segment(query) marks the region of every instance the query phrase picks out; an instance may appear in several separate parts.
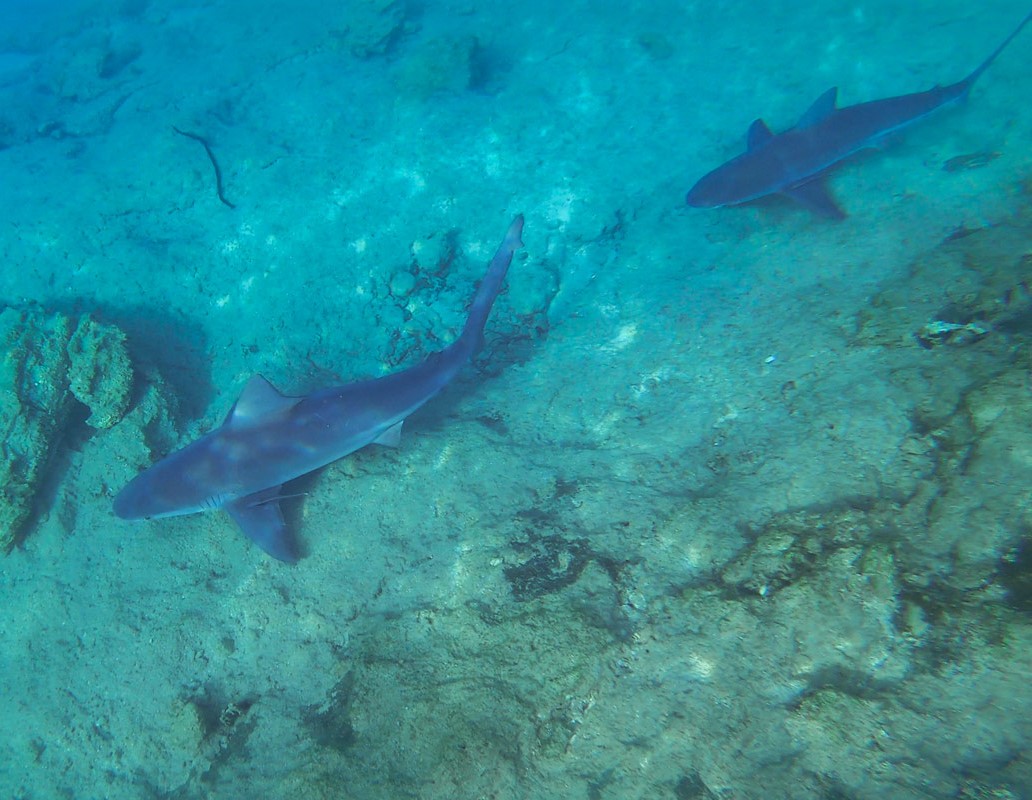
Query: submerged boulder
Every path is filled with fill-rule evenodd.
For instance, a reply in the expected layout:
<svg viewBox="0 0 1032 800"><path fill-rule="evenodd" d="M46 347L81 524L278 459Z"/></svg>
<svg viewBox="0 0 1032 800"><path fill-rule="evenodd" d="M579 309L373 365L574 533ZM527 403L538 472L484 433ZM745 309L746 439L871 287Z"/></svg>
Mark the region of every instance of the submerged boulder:
<svg viewBox="0 0 1032 800"><path fill-rule="evenodd" d="M0 338L4 345L4 356L0 368L0 487L0 548L8 552L17 542L32 511L36 495L58 443L80 404L89 412L84 422L97 429L109 428L123 417L129 405L134 374L122 332L116 327L99 323L87 315L77 318L58 313L49 314L36 306L21 308L6 307L0 310Z"/></svg>
<svg viewBox="0 0 1032 800"><path fill-rule="evenodd" d="M85 423L97 429L105 429L114 425L124 416L129 404L133 373L124 333L116 327L99 323L88 316L83 316L69 340L66 348L69 356L68 384L71 394L91 412Z"/></svg>

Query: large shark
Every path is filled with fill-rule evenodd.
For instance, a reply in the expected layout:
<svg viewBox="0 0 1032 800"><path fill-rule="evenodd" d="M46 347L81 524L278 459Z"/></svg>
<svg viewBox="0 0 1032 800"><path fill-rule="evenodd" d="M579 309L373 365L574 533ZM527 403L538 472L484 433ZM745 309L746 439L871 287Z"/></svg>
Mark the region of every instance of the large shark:
<svg viewBox="0 0 1032 800"><path fill-rule="evenodd" d="M780 134L774 134L762 119L756 119L748 130L746 151L702 177L686 195L688 205L696 207L718 207L743 203L773 194L785 195L823 216L840 219L846 216L827 191L823 178L827 169L862 149L881 146L889 136L923 119L937 110L966 99L976 81L1032 18L1031 11L1000 46L962 81L945 86L937 86L927 91L876 100L842 108L837 107L837 88L832 88L818 98L794 127Z"/></svg>
<svg viewBox="0 0 1032 800"><path fill-rule="evenodd" d="M114 500L114 512L123 519L148 519L225 509L243 532L269 555L289 563L297 562L297 544L285 527L279 503L282 484L343 457L371 443L397 446L403 421L445 387L479 348L486 322L516 250L522 248L523 215L514 218L475 295L464 328L456 341L412 367L378 378L327 388L300 397L284 396L259 374L252 378L220 427L154 464L130 481Z"/></svg>

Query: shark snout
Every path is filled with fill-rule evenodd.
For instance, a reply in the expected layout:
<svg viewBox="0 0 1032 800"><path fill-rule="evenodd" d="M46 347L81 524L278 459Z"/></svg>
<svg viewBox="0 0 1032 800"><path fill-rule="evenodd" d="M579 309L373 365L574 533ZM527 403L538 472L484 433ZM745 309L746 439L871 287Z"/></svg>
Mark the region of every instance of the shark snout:
<svg viewBox="0 0 1032 800"><path fill-rule="evenodd" d="M687 205L698 208L712 207L714 204L707 199L704 188L700 188L701 181L695 185L686 195L686 201Z"/></svg>
<svg viewBox="0 0 1032 800"><path fill-rule="evenodd" d="M145 518L147 515L140 512L138 485L136 480L134 479L116 495L113 504L113 509L115 513L119 518L128 520Z"/></svg>
<svg viewBox="0 0 1032 800"><path fill-rule="evenodd" d="M686 195L686 202L689 206L699 208L713 208L729 204L732 200L728 196L725 185L726 181L723 168L718 168L699 179Z"/></svg>

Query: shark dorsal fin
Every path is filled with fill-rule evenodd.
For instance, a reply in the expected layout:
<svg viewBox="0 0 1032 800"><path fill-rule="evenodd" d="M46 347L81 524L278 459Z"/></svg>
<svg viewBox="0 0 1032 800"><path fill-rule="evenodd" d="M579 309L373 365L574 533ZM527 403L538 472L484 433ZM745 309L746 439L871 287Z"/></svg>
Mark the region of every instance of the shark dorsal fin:
<svg viewBox="0 0 1032 800"><path fill-rule="evenodd" d="M837 109L837 87L832 87L817 98L817 99L801 117L797 124L796 128L808 128L822 121L832 115Z"/></svg>
<svg viewBox="0 0 1032 800"><path fill-rule="evenodd" d="M282 413L296 405L300 398L286 396L281 393L259 373L250 379L227 417L226 424L234 426L248 426L269 416Z"/></svg>
<svg viewBox="0 0 1032 800"><path fill-rule="evenodd" d="M756 119L750 126L747 135L747 150L751 151L756 149L767 143L774 135L766 124L763 119Z"/></svg>

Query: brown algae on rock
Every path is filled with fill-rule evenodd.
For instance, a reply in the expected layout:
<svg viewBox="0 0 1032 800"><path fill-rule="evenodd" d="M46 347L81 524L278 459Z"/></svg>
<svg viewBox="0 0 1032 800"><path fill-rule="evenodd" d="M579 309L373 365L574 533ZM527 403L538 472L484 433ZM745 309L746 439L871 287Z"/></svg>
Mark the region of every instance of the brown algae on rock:
<svg viewBox="0 0 1032 800"><path fill-rule="evenodd" d="M16 545L31 514L36 494L60 439L72 418L76 400L89 408L88 425L105 429L120 420L128 407L132 382L132 369L123 334L115 327L98 323L86 315L79 320L60 313L48 314L34 305L26 308L4 308L0 313L0 336L5 346L0 374L0 430L4 431L0 459L0 548L6 552Z"/></svg>

